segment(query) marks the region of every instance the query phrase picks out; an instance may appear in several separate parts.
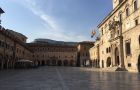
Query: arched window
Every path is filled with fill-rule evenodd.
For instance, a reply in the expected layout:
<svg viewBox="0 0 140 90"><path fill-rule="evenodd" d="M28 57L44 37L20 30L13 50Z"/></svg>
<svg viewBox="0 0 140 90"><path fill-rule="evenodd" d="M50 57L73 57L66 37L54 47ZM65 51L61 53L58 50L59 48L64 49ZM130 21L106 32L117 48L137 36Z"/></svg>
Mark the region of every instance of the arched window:
<svg viewBox="0 0 140 90"><path fill-rule="evenodd" d="M138 5L137 0L134 0L133 5L134 10L135 12L138 8Z"/></svg>
<svg viewBox="0 0 140 90"><path fill-rule="evenodd" d="M126 17L130 16L129 15L129 9L130 8L126 7Z"/></svg>
<svg viewBox="0 0 140 90"><path fill-rule="evenodd" d="M108 48L106 48L106 53L108 53Z"/></svg>
<svg viewBox="0 0 140 90"><path fill-rule="evenodd" d="M109 46L109 52L111 52L111 48Z"/></svg>
<svg viewBox="0 0 140 90"><path fill-rule="evenodd" d="M119 13L119 20L121 24L122 22L122 13Z"/></svg>

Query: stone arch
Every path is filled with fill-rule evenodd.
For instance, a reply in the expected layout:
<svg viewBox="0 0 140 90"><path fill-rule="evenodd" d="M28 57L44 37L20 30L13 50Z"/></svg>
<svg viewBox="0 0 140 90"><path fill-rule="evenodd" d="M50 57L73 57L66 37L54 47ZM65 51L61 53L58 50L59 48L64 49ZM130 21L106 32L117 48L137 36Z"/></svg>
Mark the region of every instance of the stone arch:
<svg viewBox="0 0 140 90"><path fill-rule="evenodd" d="M38 66L41 66L41 62L38 60L37 59L38 63Z"/></svg>
<svg viewBox="0 0 140 90"><path fill-rule="evenodd" d="M92 60L89 61L90 63L91 68L93 65L93 61Z"/></svg>
<svg viewBox="0 0 140 90"><path fill-rule="evenodd" d="M4 64L3 65L4 69L8 69L8 65L9 57L7 54L4 58Z"/></svg>
<svg viewBox="0 0 140 90"><path fill-rule="evenodd" d="M57 64L58 66L62 66L62 61L60 60L58 60Z"/></svg>
<svg viewBox="0 0 140 90"><path fill-rule="evenodd" d="M74 66L74 60L70 60L70 66Z"/></svg>
<svg viewBox="0 0 140 90"><path fill-rule="evenodd" d="M50 66L51 61L49 60L48 59L46 63L48 67L49 66Z"/></svg>
<svg viewBox="0 0 140 90"><path fill-rule="evenodd" d="M120 60L119 51L117 47L115 49L115 66L119 66L120 64Z"/></svg>
<svg viewBox="0 0 140 90"><path fill-rule="evenodd" d="M130 6L128 2L125 6L125 8L129 7Z"/></svg>
<svg viewBox="0 0 140 90"><path fill-rule="evenodd" d="M138 0L132 0L132 3L133 3L133 9L135 11L135 7L136 7L136 11L138 9ZM135 3L137 3L135 4ZM136 6L135 5L136 5Z"/></svg>
<svg viewBox="0 0 140 90"><path fill-rule="evenodd" d="M45 60L42 60L42 66L45 66Z"/></svg>
<svg viewBox="0 0 140 90"><path fill-rule="evenodd" d="M138 61L138 72L140 72L140 56L139 54Z"/></svg>
<svg viewBox="0 0 140 90"><path fill-rule="evenodd" d="M106 66L109 67L111 66L111 57L108 57L107 59Z"/></svg>
<svg viewBox="0 0 140 90"><path fill-rule="evenodd" d="M55 66L56 64L56 60L52 60L52 65Z"/></svg>
<svg viewBox="0 0 140 90"><path fill-rule="evenodd" d="M64 60L63 62L64 66L68 66L68 60Z"/></svg>
<svg viewBox="0 0 140 90"><path fill-rule="evenodd" d="M0 69L2 69L2 65L3 67L2 62L3 56L0 54Z"/></svg>

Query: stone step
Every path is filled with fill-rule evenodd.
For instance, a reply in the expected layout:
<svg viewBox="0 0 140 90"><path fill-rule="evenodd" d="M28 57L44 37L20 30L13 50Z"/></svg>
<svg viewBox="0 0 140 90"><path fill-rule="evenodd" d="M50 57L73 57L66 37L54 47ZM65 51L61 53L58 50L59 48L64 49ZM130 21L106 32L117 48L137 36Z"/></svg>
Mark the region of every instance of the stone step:
<svg viewBox="0 0 140 90"><path fill-rule="evenodd" d="M128 71L124 68L118 67L107 67L109 68L104 68L101 70L106 71Z"/></svg>

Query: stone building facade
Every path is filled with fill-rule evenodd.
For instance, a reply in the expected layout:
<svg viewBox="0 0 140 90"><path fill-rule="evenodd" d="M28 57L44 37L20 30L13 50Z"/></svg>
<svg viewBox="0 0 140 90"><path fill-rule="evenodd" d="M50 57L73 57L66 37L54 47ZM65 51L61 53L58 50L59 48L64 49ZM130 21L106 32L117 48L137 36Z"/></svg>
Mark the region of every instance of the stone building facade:
<svg viewBox="0 0 140 90"><path fill-rule="evenodd" d="M26 43L25 43L19 39L18 40L19 35L17 38L15 34L11 33L11 30L6 29L2 28L0 30L0 69L3 69L14 68L14 66L15 62L21 59L25 59L32 60L32 52L28 47L27 49ZM21 34L21 36L20 38L26 37L25 36ZM17 32L12 31L12 32L17 33Z"/></svg>
<svg viewBox="0 0 140 90"><path fill-rule="evenodd" d="M100 52L99 48L100 50L99 45L99 39L97 39L97 40L92 48L89 49L90 54L91 66L94 67L99 68L100 64L99 66L100 59L100 55L99 50Z"/></svg>
<svg viewBox="0 0 140 90"><path fill-rule="evenodd" d="M78 50L77 62L77 66L91 66L91 62L92 63L90 59L90 51L89 53L90 48L94 46L94 42L84 41L83 42L79 42L77 46Z"/></svg>
<svg viewBox="0 0 140 90"><path fill-rule="evenodd" d="M56 66L54 65L63 66L76 66L77 60L77 46L75 45L65 45L45 43L26 43L26 41L27 37L17 32L10 30L2 28L0 30L0 69L5 69L14 68L15 64L18 60L29 60L33 61L35 65L44 66L42 65L47 65Z"/></svg>
<svg viewBox="0 0 140 90"><path fill-rule="evenodd" d="M100 67L104 68L109 67L118 67L127 69L128 71L132 71L136 72L140 71L140 21L140 0L113 0L113 9L109 14L98 26L100 34Z"/></svg>
<svg viewBox="0 0 140 90"><path fill-rule="evenodd" d="M15 63L20 60L29 60L33 62L35 66L36 65L51 65L68 66L76 66L77 60L77 46L71 45L61 45L57 44L41 43L26 43L27 37L24 35L20 33L16 32L15 31L3 28L0 25L0 69L6 69L13 68L15 67ZM0 7L0 14L4 13L4 12ZM1 19L0 21L1 23Z"/></svg>
<svg viewBox="0 0 140 90"><path fill-rule="evenodd" d="M34 52L33 55L34 62L35 61L39 63L37 64L44 66L42 65L55 66L76 66L77 58L77 47L75 46L65 45L61 45L46 43L28 43L28 47Z"/></svg>

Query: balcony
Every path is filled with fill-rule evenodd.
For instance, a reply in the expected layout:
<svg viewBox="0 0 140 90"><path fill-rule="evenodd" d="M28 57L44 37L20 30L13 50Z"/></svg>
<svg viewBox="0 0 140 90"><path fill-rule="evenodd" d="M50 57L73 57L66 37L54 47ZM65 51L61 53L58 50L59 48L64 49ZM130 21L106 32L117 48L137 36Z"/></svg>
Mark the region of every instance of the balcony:
<svg viewBox="0 0 140 90"><path fill-rule="evenodd" d="M114 21L109 25L109 29L111 33L111 38L109 39L113 39L119 37L121 34L121 26L119 25L121 25L119 21Z"/></svg>
<svg viewBox="0 0 140 90"><path fill-rule="evenodd" d="M120 30L112 30L111 33L111 39L115 38L120 36Z"/></svg>

